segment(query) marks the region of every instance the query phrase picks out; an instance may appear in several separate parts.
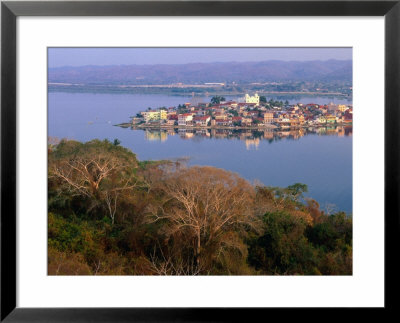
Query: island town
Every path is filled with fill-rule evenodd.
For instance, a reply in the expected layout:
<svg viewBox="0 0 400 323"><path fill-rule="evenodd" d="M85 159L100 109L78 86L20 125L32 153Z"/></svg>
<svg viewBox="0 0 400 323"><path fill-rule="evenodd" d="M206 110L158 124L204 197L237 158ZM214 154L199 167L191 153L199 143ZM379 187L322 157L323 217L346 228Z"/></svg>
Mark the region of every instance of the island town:
<svg viewBox="0 0 400 323"><path fill-rule="evenodd" d="M311 103L305 104L299 103L290 105L289 102L275 101L271 98L268 102L266 98L256 93L252 96L248 94L236 101L228 100L221 96L213 96L210 103L192 102L181 104L176 107L162 107L155 109L149 108L133 117L129 124L121 124L120 126L131 126L135 128L180 128L255 129L265 128L272 129L297 128L315 126L352 125L353 105L337 104L332 103L323 105Z"/></svg>

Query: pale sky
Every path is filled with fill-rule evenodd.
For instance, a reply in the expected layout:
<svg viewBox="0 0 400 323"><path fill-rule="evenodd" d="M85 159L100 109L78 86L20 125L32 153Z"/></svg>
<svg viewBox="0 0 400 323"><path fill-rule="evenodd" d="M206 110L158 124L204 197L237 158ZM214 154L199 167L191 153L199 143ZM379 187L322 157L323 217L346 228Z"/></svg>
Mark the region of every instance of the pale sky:
<svg viewBox="0 0 400 323"><path fill-rule="evenodd" d="M125 65L166 64L178 64L208 62L232 62L280 60L287 61L295 61L328 60L332 59L341 60L352 60L352 48L242 48L234 48L48 48L48 61L49 67L73 66L96 65Z"/></svg>

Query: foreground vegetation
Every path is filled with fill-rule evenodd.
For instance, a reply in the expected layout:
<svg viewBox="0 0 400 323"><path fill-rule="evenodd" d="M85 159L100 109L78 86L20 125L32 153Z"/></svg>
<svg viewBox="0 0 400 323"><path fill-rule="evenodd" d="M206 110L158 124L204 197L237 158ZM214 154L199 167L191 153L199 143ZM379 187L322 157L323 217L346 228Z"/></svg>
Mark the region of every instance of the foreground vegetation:
<svg viewBox="0 0 400 323"><path fill-rule="evenodd" d="M111 142L95 140L85 143L64 140L57 144L49 145L48 213L48 274L54 275L352 275L352 219L343 213L327 214L321 211L316 201L302 198L307 189L306 185L295 184L286 188L274 188L251 184L236 174L220 169L209 167L186 167L176 162L140 162L132 152L120 146L118 141Z"/></svg>

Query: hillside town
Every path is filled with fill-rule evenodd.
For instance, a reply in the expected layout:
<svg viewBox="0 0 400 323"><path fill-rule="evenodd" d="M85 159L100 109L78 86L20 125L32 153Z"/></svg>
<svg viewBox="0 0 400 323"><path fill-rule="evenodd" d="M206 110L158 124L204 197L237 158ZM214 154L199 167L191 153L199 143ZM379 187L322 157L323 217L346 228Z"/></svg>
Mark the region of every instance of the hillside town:
<svg viewBox="0 0 400 323"><path fill-rule="evenodd" d="M304 104L300 103L294 104L289 104L288 101L284 102L271 100L267 101L266 98L255 93L253 96L246 94L244 98L241 98L236 101L228 101L224 98L220 96L214 96L209 103L185 103L176 107L163 107L156 109L149 108L145 111L138 113L132 120L131 125L143 128L159 127L188 128L234 128L238 129L247 128L293 128L313 126L342 125L351 125L352 121L353 109L352 105L337 104L329 103L331 104L321 105L312 103Z"/></svg>

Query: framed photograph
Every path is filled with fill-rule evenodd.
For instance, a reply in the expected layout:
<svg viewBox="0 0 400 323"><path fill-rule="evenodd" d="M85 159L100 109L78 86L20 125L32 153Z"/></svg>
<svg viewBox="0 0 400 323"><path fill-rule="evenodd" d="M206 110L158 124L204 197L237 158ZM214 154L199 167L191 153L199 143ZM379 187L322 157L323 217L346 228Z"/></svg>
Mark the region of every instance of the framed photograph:
<svg viewBox="0 0 400 323"><path fill-rule="evenodd" d="M392 293L398 284L394 263L398 242L399 110L400 4L396 1L205 1L39 2L3 1L1 7L2 38L1 129L1 320L6 322L29 321L235 321L270 310L375 308L374 316L396 308Z"/></svg>

